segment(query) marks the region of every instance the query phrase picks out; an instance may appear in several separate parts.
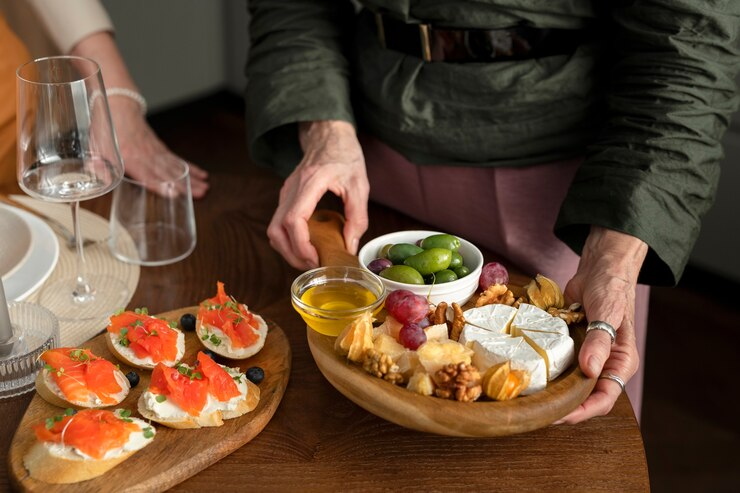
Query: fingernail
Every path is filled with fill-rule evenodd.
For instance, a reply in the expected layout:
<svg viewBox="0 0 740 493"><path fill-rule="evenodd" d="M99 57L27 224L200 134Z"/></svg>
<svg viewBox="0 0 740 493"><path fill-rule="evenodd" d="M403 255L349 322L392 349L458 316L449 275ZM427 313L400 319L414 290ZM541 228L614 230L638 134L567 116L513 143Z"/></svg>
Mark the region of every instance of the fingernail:
<svg viewBox="0 0 740 493"><path fill-rule="evenodd" d="M565 422L564 419L559 419L561 420L558 420L552 423L552 425L559 425L564 423Z"/></svg>
<svg viewBox="0 0 740 493"><path fill-rule="evenodd" d="M588 361L587 365L591 373L594 375L598 374L601 368L601 364L597 357L595 356L591 356Z"/></svg>
<svg viewBox="0 0 740 493"><path fill-rule="evenodd" d="M359 240L358 238L353 238L350 242L350 253L355 254L357 253L357 251Z"/></svg>

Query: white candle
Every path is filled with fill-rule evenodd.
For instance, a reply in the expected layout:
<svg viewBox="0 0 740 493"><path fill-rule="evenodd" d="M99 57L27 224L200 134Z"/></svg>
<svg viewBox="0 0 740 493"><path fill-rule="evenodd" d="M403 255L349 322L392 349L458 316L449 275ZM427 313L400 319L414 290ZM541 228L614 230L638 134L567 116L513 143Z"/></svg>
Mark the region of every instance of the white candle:
<svg viewBox="0 0 740 493"><path fill-rule="evenodd" d="M2 280L0 280L0 344L4 344L11 340L13 336L13 332L9 315L5 292Z"/></svg>

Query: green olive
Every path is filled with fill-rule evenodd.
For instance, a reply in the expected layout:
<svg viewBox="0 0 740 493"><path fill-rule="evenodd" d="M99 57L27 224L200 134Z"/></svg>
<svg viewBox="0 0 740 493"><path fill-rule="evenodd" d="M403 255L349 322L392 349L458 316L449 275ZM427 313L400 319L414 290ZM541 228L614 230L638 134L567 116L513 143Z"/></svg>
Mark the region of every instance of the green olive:
<svg viewBox="0 0 740 493"><path fill-rule="evenodd" d="M461 255L457 252L456 251L452 251L451 261L450 264L449 268L454 270L454 269L463 265L463 259Z"/></svg>
<svg viewBox="0 0 740 493"><path fill-rule="evenodd" d="M403 264L405 259L409 257L424 251L421 247L408 243L398 243L391 246L388 251L388 258L394 265Z"/></svg>
<svg viewBox="0 0 740 493"><path fill-rule="evenodd" d="M425 249L436 248L444 248L456 252L460 247L460 240L455 236L448 234L436 234L427 237L421 241L421 247Z"/></svg>
<svg viewBox="0 0 740 493"><path fill-rule="evenodd" d="M424 284L424 280L419 272L409 266L403 265L394 265L381 271L379 275L384 278L395 281L408 284Z"/></svg>
<svg viewBox="0 0 740 493"><path fill-rule="evenodd" d="M470 269L463 265L453 269L458 278L462 278L466 276L470 273Z"/></svg>
<svg viewBox="0 0 740 493"><path fill-rule="evenodd" d="M437 284L445 283L454 281L458 279L457 274L453 271L448 269L444 269L432 275L435 277Z"/></svg>
<svg viewBox="0 0 740 493"><path fill-rule="evenodd" d="M448 249L440 248L430 248L405 259L403 263L417 270L423 276L443 270L448 268L450 264L452 252Z"/></svg>
<svg viewBox="0 0 740 493"><path fill-rule="evenodd" d="M388 258L388 253L393 244L386 244L379 250L378 254L378 258Z"/></svg>

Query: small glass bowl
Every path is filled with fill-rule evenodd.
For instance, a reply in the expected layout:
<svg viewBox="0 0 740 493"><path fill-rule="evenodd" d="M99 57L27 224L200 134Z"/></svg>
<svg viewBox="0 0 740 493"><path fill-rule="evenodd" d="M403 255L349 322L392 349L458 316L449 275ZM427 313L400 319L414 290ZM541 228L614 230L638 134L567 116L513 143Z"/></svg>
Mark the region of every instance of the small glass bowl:
<svg viewBox="0 0 740 493"><path fill-rule="evenodd" d="M336 336L351 322L368 310L374 315L382 309L386 291L384 283L378 276L360 267L340 266L327 266L307 271L296 278L291 287L291 298L293 307L313 330L325 335Z"/></svg>
<svg viewBox="0 0 740 493"><path fill-rule="evenodd" d="M10 319L17 336L12 353L0 359L0 400L23 394L33 389L36 375L43 365L39 360L40 355L47 350L57 347L60 339L59 325L57 319L52 312L40 305L26 302L15 302L8 305Z"/></svg>

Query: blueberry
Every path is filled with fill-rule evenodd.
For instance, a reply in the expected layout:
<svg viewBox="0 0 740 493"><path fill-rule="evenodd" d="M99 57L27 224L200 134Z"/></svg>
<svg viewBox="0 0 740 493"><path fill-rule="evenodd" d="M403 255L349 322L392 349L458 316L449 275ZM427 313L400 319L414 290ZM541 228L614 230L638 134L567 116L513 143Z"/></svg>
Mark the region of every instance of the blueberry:
<svg viewBox="0 0 740 493"><path fill-rule="evenodd" d="M249 367L245 373L248 380L255 384L259 384L264 378L264 370L260 367Z"/></svg>
<svg viewBox="0 0 740 493"><path fill-rule="evenodd" d="M183 330L188 331L194 331L196 324L196 318L193 314L187 313L182 315L180 319L180 325Z"/></svg>
<svg viewBox="0 0 740 493"><path fill-rule="evenodd" d="M139 375L134 371L132 370L125 375L128 380L129 380L130 386L132 388L136 387L139 383L140 379Z"/></svg>
<svg viewBox="0 0 740 493"><path fill-rule="evenodd" d="M203 353L212 359L216 360L217 355L216 353L209 349L206 349L202 350Z"/></svg>

